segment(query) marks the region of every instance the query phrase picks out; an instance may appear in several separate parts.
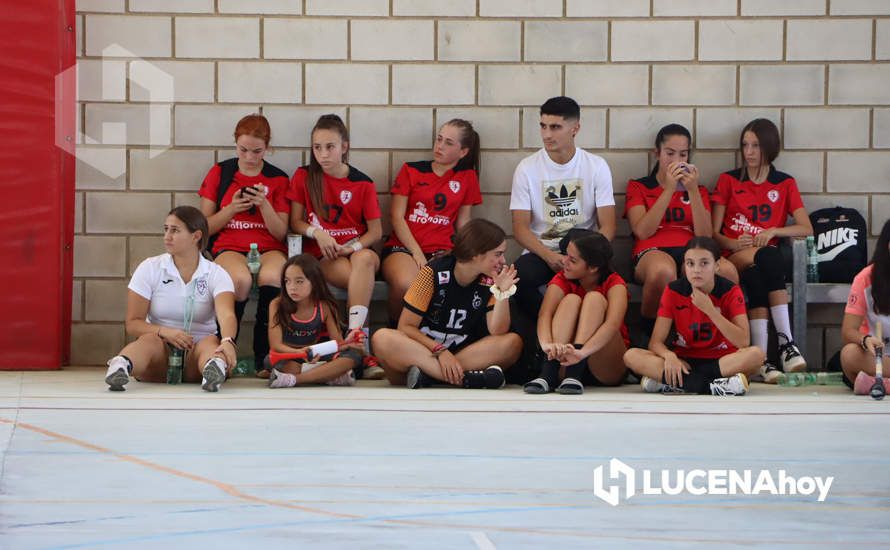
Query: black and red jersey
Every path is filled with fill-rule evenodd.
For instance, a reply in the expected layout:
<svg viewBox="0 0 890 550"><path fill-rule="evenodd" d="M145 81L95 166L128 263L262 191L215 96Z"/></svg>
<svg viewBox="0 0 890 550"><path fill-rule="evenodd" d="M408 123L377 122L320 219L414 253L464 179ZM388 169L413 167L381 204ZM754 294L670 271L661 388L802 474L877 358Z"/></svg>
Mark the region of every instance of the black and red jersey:
<svg viewBox="0 0 890 550"><path fill-rule="evenodd" d="M324 307L321 303L316 303L313 313L309 319L299 319L296 315L296 313L292 314L287 326L282 327L282 339L285 344L289 346L298 348L311 345L319 342L329 340L329 336L325 320Z"/></svg>
<svg viewBox="0 0 890 550"><path fill-rule="evenodd" d="M256 243L260 252L275 250L286 252L286 245L274 237L268 230L259 209L237 212L219 232L213 246L212 252L217 253L222 250L245 252L249 251L251 243ZM221 207L228 206L236 193L245 187L252 187L261 183L266 189L267 198L277 213L289 213L290 205L286 197L288 186L288 178L286 173L268 162L264 162L260 174L249 177L236 169L231 183L219 203ZM199 196L216 203L222 170L220 164L216 164L208 172L198 192Z"/></svg>
<svg viewBox="0 0 890 550"><path fill-rule="evenodd" d="M287 198L304 206L308 223L313 226L324 229L341 245L358 238L367 232L367 221L381 218L381 214L374 183L370 178L350 165L348 175L344 178L335 178L323 173L323 213L315 212L307 187L308 171L306 166L297 169L292 179ZM314 239L305 239L303 246L304 252L320 257L322 253Z"/></svg>
<svg viewBox="0 0 890 550"><path fill-rule="evenodd" d="M691 207L691 201L687 191L675 191L672 196L664 215L653 235L645 239L636 239L631 253L635 256L645 250L652 248L684 247L694 235L693 217ZM648 212L664 191L662 187L654 176L649 176L636 180L630 180L626 189L625 218L632 207L640 205ZM707 189L699 184L698 189L706 210L710 212L710 199Z"/></svg>
<svg viewBox="0 0 890 550"><path fill-rule="evenodd" d="M583 299L587 292L580 283L576 280L569 279L565 276L564 271L560 271L549 281L548 286L553 285L561 289L565 295L574 294ZM597 287L589 292L597 292L608 298L608 293L613 287L620 286L624 287L629 299L629 294L626 283L622 277L617 273L613 272ZM630 345L629 335L626 323L622 320L619 331L626 346Z"/></svg>
<svg viewBox="0 0 890 550"><path fill-rule="evenodd" d="M767 178L760 184L754 183L747 176L742 182L741 177L742 168L721 174L711 198L714 204L726 205L721 234L736 240L743 232L755 235L766 229L785 227L788 216L796 210L804 207L796 182L793 177L770 166ZM769 243L774 246L778 241L775 239Z"/></svg>
<svg viewBox="0 0 890 550"><path fill-rule="evenodd" d="M482 198L476 171L471 168L455 170L449 170L441 176L436 175L432 168L432 161L404 163L390 192L394 195L402 195L408 198L404 221L425 254L452 248L452 239L459 210L462 206L481 204ZM385 246L391 247L404 246L393 231Z"/></svg>
<svg viewBox="0 0 890 550"><path fill-rule="evenodd" d="M672 319L676 337L671 349L681 358L716 359L736 351L736 347L724 337L712 320L691 302L692 285L684 278L672 282L664 289L657 316ZM739 286L720 276L715 276L715 285L709 296L711 300L724 317L730 321L739 315L746 314L746 306L743 294Z"/></svg>
<svg viewBox="0 0 890 550"><path fill-rule="evenodd" d="M486 276L482 276L467 286L461 286L457 281L454 274L456 259L449 254L433 260L421 269L404 296L403 303L405 308L422 317L420 328L421 332L450 349L457 349L485 336L487 332L486 314L494 308L495 299L490 290L493 280Z"/></svg>

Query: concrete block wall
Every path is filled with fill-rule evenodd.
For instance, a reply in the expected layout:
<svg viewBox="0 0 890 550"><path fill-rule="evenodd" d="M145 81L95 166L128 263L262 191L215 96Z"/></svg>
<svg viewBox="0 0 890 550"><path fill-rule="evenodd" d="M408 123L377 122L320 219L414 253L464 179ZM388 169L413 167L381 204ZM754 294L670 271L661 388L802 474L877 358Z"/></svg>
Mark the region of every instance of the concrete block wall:
<svg viewBox="0 0 890 550"><path fill-rule="evenodd" d="M485 202L475 213L509 227L508 203L512 173L517 161L540 146L536 108L550 95L573 95L584 108L578 144L604 156L612 167L617 203L622 206L626 181L649 170L654 133L663 123L680 122L696 135L695 159L710 187L719 173L735 166L738 131L747 120L765 115L781 127L785 147L777 166L796 175L809 209L838 204L856 207L866 216L872 237L890 215L890 4L884 0L392 0L79 0L77 6L80 154L77 165L73 356L75 364L99 364L122 345L126 282L139 260L162 251L159 234L164 213L175 204L197 204L196 189L211 163L233 155L232 132L238 117L260 111L272 121L274 151L267 159L289 173L307 160L310 127L320 114L334 111L346 119L352 132L352 163L375 178L384 209L388 204L387 190L402 162L428 158L437 125L455 116L471 119L482 134L482 181ZM810 328L811 356L836 344L837 312L814 317ZM616 245L621 257L631 248L624 221Z"/></svg>

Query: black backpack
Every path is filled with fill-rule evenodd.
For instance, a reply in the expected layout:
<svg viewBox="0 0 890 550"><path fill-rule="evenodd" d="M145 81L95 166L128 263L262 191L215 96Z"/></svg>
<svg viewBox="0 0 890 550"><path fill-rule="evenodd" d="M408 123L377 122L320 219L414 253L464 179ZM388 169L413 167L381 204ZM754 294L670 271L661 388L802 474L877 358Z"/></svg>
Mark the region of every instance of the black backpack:
<svg viewBox="0 0 890 550"><path fill-rule="evenodd" d="M221 169L220 178L216 199L217 212L221 207L221 203L227 191L234 179L234 176L238 168L238 159L236 157L218 163ZM219 234L219 231L209 237L206 248L207 252L212 255L213 246Z"/></svg>
<svg viewBox="0 0 890 550"><path fill-rule="evenodd" d="M814 231L814 238L818 261L819 282L836 283L852 283L853 277L867 265L867 232L866 223L862 215L855 209L840 207L819 209L809 215Z"/></svg>

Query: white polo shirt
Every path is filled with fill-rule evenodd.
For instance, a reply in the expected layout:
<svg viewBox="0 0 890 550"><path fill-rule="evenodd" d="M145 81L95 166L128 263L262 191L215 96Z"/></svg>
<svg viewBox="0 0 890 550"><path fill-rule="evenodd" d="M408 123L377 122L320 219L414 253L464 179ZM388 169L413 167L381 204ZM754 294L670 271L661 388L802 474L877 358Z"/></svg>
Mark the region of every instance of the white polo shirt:
<svg viewBox="0 0 890 550"><path fill-rule="evenodd" d="M145 259L136 269L127 288L151 302L147 318L147 322L171 328L183 329L186 298L190 293L194 292L194 305L191 332L196 342L209 335L216 333L216 321L214 305L215 297L224 292L234 292L233 282L227 272L220 266L208 260L202 256L190 283L184 282L169 253Z"/></svg>
<svg viewBox="0 0 890 550"><path fill-rule="evenodd" d="M557 250L560 239L572 228L599 230L596 208L615 205L613 193L611 172L605 160L578 147L570 161L565 164L557 164L551 158L543 148L519 162L513 177L510 210L527 210L531 212L530 230L551 250Z"/></svg>

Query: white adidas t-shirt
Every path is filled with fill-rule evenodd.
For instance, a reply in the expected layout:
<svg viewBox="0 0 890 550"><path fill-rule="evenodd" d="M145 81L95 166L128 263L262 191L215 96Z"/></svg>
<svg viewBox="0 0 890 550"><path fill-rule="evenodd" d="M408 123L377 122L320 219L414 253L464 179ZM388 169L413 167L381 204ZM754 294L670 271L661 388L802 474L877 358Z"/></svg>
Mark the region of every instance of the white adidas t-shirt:
<svg viewBox="0 0 890 550"><path fill-rule="evenodd" d="M127 288L150 301L149 313L146 320L150 323L183 330L186 297L193 292L194 305L191 330L195 343L209 335L216 333L216 321L214 305L214 298L224 292L234 292L233 282L228 274L221 266L201 257L196 271L187 285L183 280L169 253L145 259L136 269Z"/></svg>
<svg viewBox="0 0 890 550"><path fill-rule="evenodd" d="M559 241L571 228L598 229L596 207L615 206L611 173L605 159L578 148L570 161L564 165L554 162L543 148L532 155L523 159L514 171L510 206L510 210L527 210L531 212L530 230L551 250L557 250Z"/></svg>

